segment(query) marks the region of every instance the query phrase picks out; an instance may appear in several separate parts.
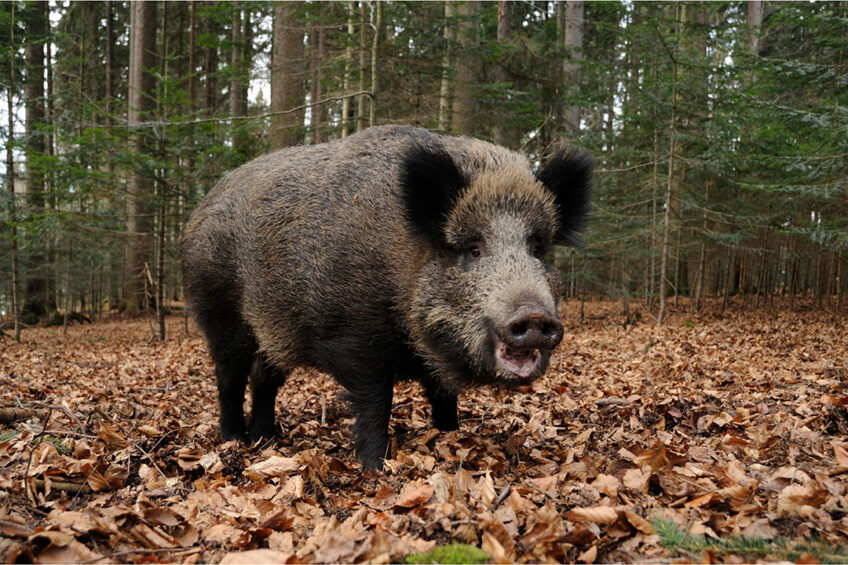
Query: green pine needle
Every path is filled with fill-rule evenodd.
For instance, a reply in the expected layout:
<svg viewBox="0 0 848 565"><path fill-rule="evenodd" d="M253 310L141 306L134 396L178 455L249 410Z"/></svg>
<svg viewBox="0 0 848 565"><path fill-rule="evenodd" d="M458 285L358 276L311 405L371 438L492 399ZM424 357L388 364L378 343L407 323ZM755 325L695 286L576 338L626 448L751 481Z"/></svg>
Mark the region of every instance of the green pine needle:
<svg viewBox="0 0 848 565"><path fill-rule="evenodd" d="M812 556L821 563L848 563L848 546L841 545L837 546L816 538L796 540L780 537L774 539L756 538L736 535L724 538L715 539L700 535L691 535L681 529L671 520L664 518L656 518L652 522L660 538L661 545L673 552L682 553L703 553L708 551L718 556L733 554L749 557L758 557L789 561L796 561L804 555Z"/></svg>

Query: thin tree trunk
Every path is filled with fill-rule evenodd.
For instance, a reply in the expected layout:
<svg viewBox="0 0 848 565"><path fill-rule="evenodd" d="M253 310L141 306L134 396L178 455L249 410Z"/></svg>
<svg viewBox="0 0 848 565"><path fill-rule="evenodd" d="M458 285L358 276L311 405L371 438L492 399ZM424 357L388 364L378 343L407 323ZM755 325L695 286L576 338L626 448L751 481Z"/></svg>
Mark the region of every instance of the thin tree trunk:
<svg viewBox="0 0 848 565"><path fill-rule="evenodd" d="M733 251L733 247L732 245L728 247L728 251L726 263L726 276L723 291L723 295L721 307L721 312L724 313L727 305L730 288L734 270Z"/></svg>
<svg viewBox="0 0 848 565"><path fill-rule="evenodd" d="M578 75L583 58L582 43L583 45L584 5L583 0L566 0L564 40L567 55L563 62L563 87L569 99L564 114L564 130L569 139L573 140L579 135L581 115L579 106L571 99L576 93L579 82Z"/></svg>
<svg viewBox="0 0 848 565"><path fill-rule="evenodd" d="M444 26L445 51L442 62L442 66L440 90L438 124L439 131L444 132L449 131L452 112L452 105L453 81L451 76L453 65L453 53L457 39L457 29L455 20L457 4L451 0L445 0L444 5L444 15L445 19Z"/></svg>
<svg viewBox="0 0 848 565"><path fill-rule="evenodd" d="M366 46L367 42L366 25L366 13L367 9L366 2L362 1L360 5L359 47L359 81L358 90L361 92L365 90L367 67L367 55ZM357 109L356 132L362 131L365 127L365 117L366 94L360 94L357 98Z"/></svg>
<svg viewBox="0 0 848 565"><path fill-rule="evenodd" d="M509 61L508 51L512 28L512 20L513 6L511 0L499 0L497 8L498 12L497 41L501 51L504 55L503 60L495 62L495 79L498 83L505 84L510 83L510 77L507 68ZM496 144L513 148L517 148L519 140L516 128L512 127L508 120L498 119L493 126L493 140Z"/></svg>
<svg viewBox="0 0 848 565"><path fill-rule="evenodd" d="M196 0L190 0L190 9L189 54L188 91L190 106L192 111L196 110Z"/></svg>
<svg viewBox="0 0 848 565"><path fill-rule="evenodd" d="M302 2L279 2L274 5L274 23L273 60L271 78L271 112L287 111L303 104L304 90L303 64L304 48L303 44L304 30L298 19L302 9ZM271 117L271 143L274 148L294 146L301 144L304 138L303 129L305 110L298 111Z"/></svg>
<svg viewBox="0 0 848 565"><path fill-rule="evenodd" d="M37 2L27 5L26 32L26 65L25 100L26 117L25 122L26 189L29 208L28 215L44 213L45 208L45 186L43 168L40 163L45 153L45 122L44 71L45 67L44 44L48 22L48 2ZM32 248L27 265L28 275L23 298L22 315L44 316L49 309L48 266L43 251L37 241L37 237L32 237Z"/></svg>
<svg viewBox="0 0 848 565"><path fill-rule="evenodd" d="M128 241L125 271L124 304L129 310L140 309L145 301L145 265L149 264L151 253L151 212L152 179L137 167L131 175L127 195L127 221ZM155 44L157 1L131 2L131 24L128 117L128 123L131 127L147 119L155 107L154 91L156 79L150 71L155 65ZM131 152L138 158L148 151L147 130L141 128L134 130L130 140Z"/></svg>
<svg viewBox="0 0 848 565"><path fill-rule="evenodd" d="M748 0L747 5L747 11L746 18L750 36L748 46L750 53L756 56L759 50L760 31L763 17L763 0Z"/></svg>
<svg viewBox="0 0 848 565"><path fill-rule="evenodd" d="M479 0L467 0L458 6L458 14L460 18L458 35L461 47L454 90L452 121L452 130L457 133L467 135L474 135L477 125L477 107L474 89L477 73L480 66L479 61L474 52L477 42L479 25L477 19L480 8Z"/></svg>
<svg viewBox="0 0 848 565"><path fill-rule="evenodd" d="M106 59L105 93L106 121L107 128L111 126L113 122L112 115L112 109L114 93L114 75L113 68L114 64L113 57L113 9L111 0L106 0L106 27L105 31L106 35L105 55ZM110 154L107 161L107 169L111 175L113 164Z"/></svg>
<svg viewBox="0 0 848 565"><path fill-rule="evenodd" d="M205 112L207 116L212 116L217 112L218 92L217 80L218 62L218 51L217 46L207 44L204 48L204 88ZM204 31L207 37L217 36L218 30L218 24L210 17L204 18Z"/></svg>
<svg viewBox="0 0 848 565"><path fill-rule="evenodd" d="M371 93L369 111L369 127L377 126L376 112L377 100L379 85L378 60L382 31L382 8L383 4L382 0L375 0L374 5L374 34L371 52Z"/></svg>
<svg viewBox="0 0 848 565"><path fill-rule="evenodd" d="M663 323L666 307L666 287L668 279L668 265L671 230L671 222L673 201L676 196L674 172L676 113L677 106L676 102L677 88L677 61L673 57L672 67L671 115L669 129L669 144L668 169L663 228L659 291L660 306L657 321L658 326ZM676 5L676 14L675 21L679 20L680 5Z"/></svg>
<svg viewBox="0 0 848 565"><path fill-rule="evenodd" d="M347 46L345 52L343 75L343 93L345 97L342 102L341 130L341 138L347 137L350 133L351 111L351 98L346 96L350 91L350 87L353 62L353 50L352 46L354 31L354 19L356 11L356 2L353 0L348 3L347 38Z"/></svg>
<svg viewBox="0 0 848 565"><path fill-rule="evenodd" d="M21 332L20 307L20 275L17 228L14 159L13 151L14 139L14 122L15 114L13 105L15 82L15 75L14 54L9 59L9 82L7 92L7 108L8 128L6 160L6 187L9 193L8 205L10 228L10 242L12 290L12 309L14 321L14 338L16 342L20 342ZM14 34L15 24L15 3L10 5L10 52L14 53L15 38Z"/></svg>
<svg viewBox="0 0 848 565"><path fill-rule="evenodd" d="M244 47L242 41L242 11L238 0L234 0L232 7L233 12L232 17L231 40L232 44L231 53L230 108L230 117L240 117L246 115L246 101L243 96L244 92L242 85L245 79L244 75L243 62ZM238 151L244 148L246 141L240 131L238 122L233 121L231 127L233 148Z"/></svg>

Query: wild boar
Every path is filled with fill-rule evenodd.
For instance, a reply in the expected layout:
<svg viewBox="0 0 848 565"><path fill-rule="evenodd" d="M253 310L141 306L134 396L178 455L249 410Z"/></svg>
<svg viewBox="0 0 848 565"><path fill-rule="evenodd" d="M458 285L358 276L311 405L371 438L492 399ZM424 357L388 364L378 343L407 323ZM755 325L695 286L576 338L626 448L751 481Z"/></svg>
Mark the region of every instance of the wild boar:
<svg viewBox="0 0 848 565"><path fill-rule="evenodd" d="M592 165L585 153L562 151L535 175L527 159L512 151L473 138L441 136L410 126L376 127L331 143L282 149L256 159L229 173L209 192L190 217L181 239L186 300L207 339L217 378L222 440L253 440L274 435L275 395L293 367L308 366L327 372L346 388L355 421L353 432L357 458L365 468L380 468L386 453L394 382L401 379L420 380L432 408L433 423L442 431L458 428L457 394L472 385L524 385L544 373L552 351L561 340L564 331L557 312L562 287L559 274L545 259L553 244L574 244L586 214ZM243 404L248 379L252 396L251 418L246 426Z"/></svg>

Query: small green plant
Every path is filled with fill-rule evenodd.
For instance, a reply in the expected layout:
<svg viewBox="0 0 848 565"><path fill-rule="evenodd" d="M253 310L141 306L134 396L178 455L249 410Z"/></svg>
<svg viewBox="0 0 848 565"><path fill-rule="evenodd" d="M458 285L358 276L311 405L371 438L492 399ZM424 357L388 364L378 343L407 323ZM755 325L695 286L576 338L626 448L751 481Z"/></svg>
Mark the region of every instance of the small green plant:
<svg viewBox="0 0 848 565"><path fill-rule="evenodd" d="M714 539L701 535L692 535L679 528L673 521L663 518L656 518L652 522L660 538L661 545L674 552L700 554L706 552L710 552L717 556L738 555L746 558L757 557L785 561L796 561L803 556L811 556L821 563L848 563L848 546L836 546L819 539L792 540L780 537L773 539L755 538L735 535L725 538Z"/></svg>
<svg viewBox="0 0 848 565"><path fill-rule="evenodd" d="M489 555L473 545L463 544L455 542L448 545L436 547L427 553L413 554L406 557L406 563L411 564L457 564L488 563L490 559Z"/></svg>
<svg viewBox="0 0 848 565"><path fill-rule="evenodd" d="M69 454L71 451L69 447L64 444L64 438L60 438L48 435L42 436L44 437L34 439L32 443L48 443L53 445L60 454L65 455Z"/></svg>
<svg viewBox="0 0 848 565"><path fill-rule="evenodd" d="M693 325L695 324L690 321L686 321L683 325L686 327L690 328L694 328L695 326Z"/></svg>
<svg viewBox="0 0 848 565"><path fill-rule="evenodd" d="M8 432L0 434L0 443L6 442L7 441L17 436L22 432L18 431L14 431L12 432Z"/></svg>

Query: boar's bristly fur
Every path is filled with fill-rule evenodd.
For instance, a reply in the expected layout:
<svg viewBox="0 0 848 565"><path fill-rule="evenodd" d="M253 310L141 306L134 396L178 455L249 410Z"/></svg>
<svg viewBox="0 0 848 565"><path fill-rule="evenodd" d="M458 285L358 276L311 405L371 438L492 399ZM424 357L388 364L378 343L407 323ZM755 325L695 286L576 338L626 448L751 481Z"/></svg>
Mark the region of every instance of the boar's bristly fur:
<svg viewBox="0 0 848 565"><path fill-rule="evenodd" d="M563 337L557 307L560 296L560 276L544 259L554 243L576 243L587 207L591 168L589 158L577 152L561 153L535 175L525 157L503 148L470 138L439 136L411 126L377 127L332 143L284 149L261 157L229 173L202 201L185 226L182 242L184 281L187 301L208 342L218 384L222 439L254 440L274 435L275 394L293 368L307 365L327 372L346 388L355 420L354 431L357 459L367 468L379 468L386 454L393 385L399 378L420 380L432 406L434 424L443 431L458 428L457 393L470 386L486 383L509 386L527 383L544 373L552 350ZM251 418L246 424L242 405L249 380L252 399Z"/></svg>

